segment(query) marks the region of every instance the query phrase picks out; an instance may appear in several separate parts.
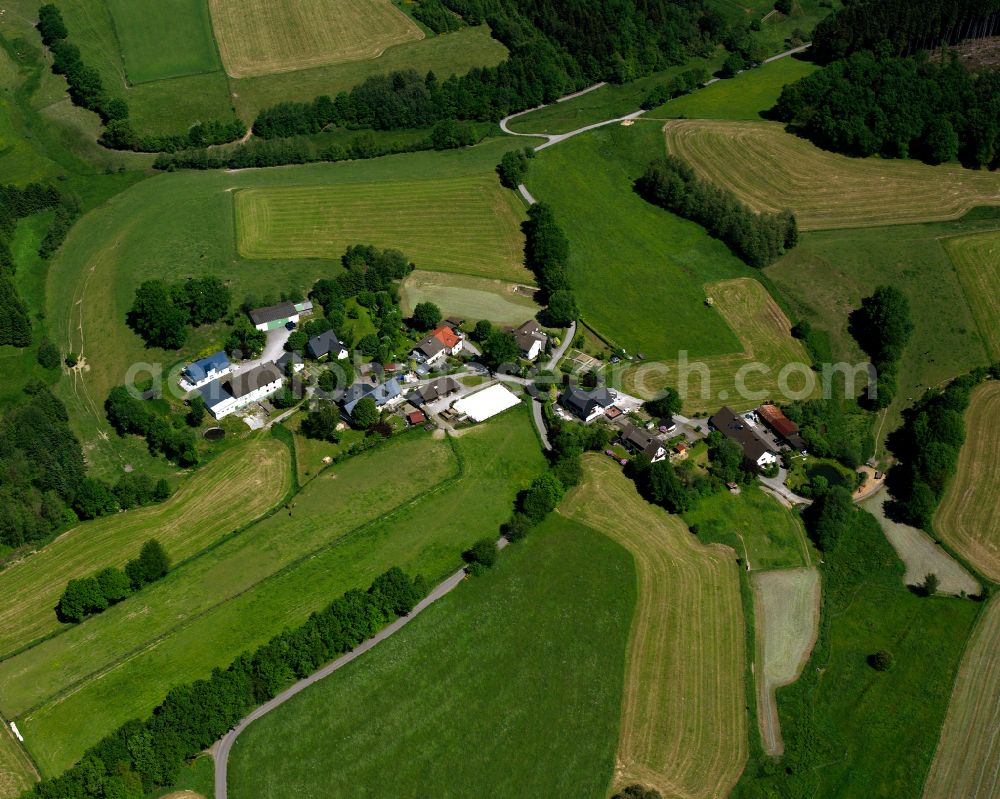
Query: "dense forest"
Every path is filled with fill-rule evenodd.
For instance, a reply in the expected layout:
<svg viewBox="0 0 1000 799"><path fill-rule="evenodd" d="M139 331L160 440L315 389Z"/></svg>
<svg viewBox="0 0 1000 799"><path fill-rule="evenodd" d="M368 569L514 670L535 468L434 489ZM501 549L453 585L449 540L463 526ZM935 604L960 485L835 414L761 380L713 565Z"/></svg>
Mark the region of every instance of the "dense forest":
<svg viewBox="0 0 1000 799"><path fill-rule="evenodd" d="M688 164L675 156L668 156L651 162L644 174L636 182L636 190L646 200L704 226L711 235L725 242L736 255L753 267L761 268L773 262L785 251L795 246L798 236L796 219L791 212L758 214L743 204L728 190L698 178Z"/></svg>
<svg viewBox="0 0 1000 799"><path fill-rule="evenodd" d="M969 167L995 167L1000 159L1000 72L984 70L977 74L967 71L955 58L947 58L941 65L922 58L880 58L866 52L854 54L783 88L772 115L823 148L858 156L917 157L934 164L958 158Z"/></svg>
<svg viewBox="0 0 1000 799"><path fill-rule="evenodd" d="M62 403L42 386L30 386L28 400L7 413L0 422L0 545L13 548L44 539L64 523L76 519L71 508L85 480L85 467L82 449L68 425L68 416Z"/></svg>
<svg viewBox="0 0 1000 799"><path fill-rule="evenodd" d="M954 44L966 39L1000 34L1000 0L882 0L864 0L847 4L818 23L813 33L811 53L819 63L827 64L861 50L880 51L887 55L904 56L923 49L934 49L943 44Z"/></svg>

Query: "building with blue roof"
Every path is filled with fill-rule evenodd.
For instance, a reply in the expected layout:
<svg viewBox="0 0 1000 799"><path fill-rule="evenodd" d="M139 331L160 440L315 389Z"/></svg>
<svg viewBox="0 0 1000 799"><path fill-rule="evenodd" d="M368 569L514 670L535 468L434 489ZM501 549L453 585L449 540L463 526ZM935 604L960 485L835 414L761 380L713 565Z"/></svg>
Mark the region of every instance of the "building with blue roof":
<svg viewBox="0 0 1000 799"><path fill-rule="evenodd" d="M225 352L219 351L186 366L183 371L184 381L189 384L191 388L198 388L229 373L231 369L231 364Z"/></svg>

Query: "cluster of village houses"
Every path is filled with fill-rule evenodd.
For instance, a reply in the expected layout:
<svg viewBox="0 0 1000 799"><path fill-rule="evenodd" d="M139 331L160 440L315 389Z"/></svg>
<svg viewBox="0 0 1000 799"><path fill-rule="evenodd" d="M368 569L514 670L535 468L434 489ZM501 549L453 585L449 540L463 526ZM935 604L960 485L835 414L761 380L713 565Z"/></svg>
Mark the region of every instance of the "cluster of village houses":
<svg viewBox="0 0 1000 799"><path fill-rule="evenodd" d="M357 381L342 394L338 404L348 418L360 400L369 396L379 409L394 409L406 399L417 406L424 406L460 391L463 387L452 378L444 377L429 381L433 372L444 369L448 358L460 355L465 350L466 338L460 328L461 320L448 319L418 342L409 354L415 367L399 376L396 364L385 364L381 376ZM238 369L223 350L186 365L181 377L181 387L188 391L198 390L210 414L217 420L260 403L281 389L286 377L293 377L306 366L302 354L286 351L277 359ZM268 332L281 327L294 328L301 318L312 313L312 302L305 301L300 303L284 302L250 311L249 316L257 330ZM464 398L451 415L457 418L466 416L477 422L512 405L516 398L508 391L505 396L494 387L491 391L483 390L479 399ZM535 320L530 320L511 330L525 360L534 361L546 349L548 337ZM333 361L347 359L350 353L331 329L309 339L304 353L316 361ZM423 413L416 409L407 415L407 423L418 424L427 420ZM419 387L406 392L406 383L422 383Z"/></svg>
<svg viewBox="0 0 1000 799"><path fill-rule="evenodd" d="M424 411L432 406L443 419L483 421L520 401L502 385L494 385L461 398L448 408L445 400L463 391L463 386L451 376L432 377L432 372L446 368L447 359L466 352L466 338L460 328L461 320L448 319L418 342L409 354L414 366L400 376L394 364L387 364L380 375L359 380L343 392L338 403L348 419L359 401L370 396L377 408L394 410L406 400L414 408L405 416L409 425L427 422ZM304 368L303 355L285 351L279 358L237 371L223 350L187 365L182 376L182 387L199 391L210 414L217 420L260 402L280 390L286 377L292 377ZM637 426L632 413L642 402L605 386L588 389L568 384L559 395L560 414L586 424L602 419L616 426L618 440L630 453L643 455L653 462L686 458L690 440L669 444L677 429L673 420L662 420L660 425ZM781 450L805 451L798 427L776 405L766 404L741 414L725 406L707 420L707 429L717 430L740 447L747 464L761 470L777 463ZM256 329L267 332L283 326L290 329L313 310L311 302L284 302L249 312ZM318 362L348 359L349 353L332 329L308 339L305 354ZM535 361L547 348L547 334L531 319L512 331L524 360Z"/></svg>

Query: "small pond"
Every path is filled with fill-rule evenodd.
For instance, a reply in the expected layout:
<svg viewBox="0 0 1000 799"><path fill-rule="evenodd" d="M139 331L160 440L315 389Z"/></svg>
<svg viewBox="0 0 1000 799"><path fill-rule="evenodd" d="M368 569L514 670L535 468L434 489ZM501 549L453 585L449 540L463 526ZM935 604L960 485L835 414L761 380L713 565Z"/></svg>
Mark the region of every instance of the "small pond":
<svg viewBox="0 0 1000 799"><path fill-rule="evenodd" d="M205 439L211 441L218 441L224 438L225 434L225 430L220 427L214 427L205 431L204 436Z"/></svg>
<svg viewBox="0 0 1000 799"><path fill-rule="evenodd" d="M808 478L810 482L814 481L816 477L822 477L826 479L829 485L846 485L846 478L844 474L834 467L828 464L818 464L808 468L806 472Z"/></svg>

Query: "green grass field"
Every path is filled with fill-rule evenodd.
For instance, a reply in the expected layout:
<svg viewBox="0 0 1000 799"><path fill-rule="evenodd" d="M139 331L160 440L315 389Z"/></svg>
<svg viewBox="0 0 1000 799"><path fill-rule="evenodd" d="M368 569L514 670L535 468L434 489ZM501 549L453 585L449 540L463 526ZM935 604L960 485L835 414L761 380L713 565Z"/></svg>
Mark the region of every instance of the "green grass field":
<svg viewBox="0 0 1000 799"><path fill-rule="evenodd" d="M698 538L705 543L721 542L733 548L752 570L784 569L811 565L810 549L800 520L776 500L754 485L743 489L739 495L722 492L701 499L694 509L684 514L684 520L692 528L697 527Z"/></svg>
<svg viewBox="0 0 1000 799"><path fill-rule="evenodd" d="M154 0L107 0L128 78L134 84L214 71L221 68L207 3L203 0L183 0L179 2L165 3Z"/></svg>
<svg viewBox="0 0 1000 799"><path fill-rule="evenodd" d="M501 281L456 274L449 274L416 270L403 281L400 289L401 305L404 315L411 314L415 305L425 301L434 302L441 310L444 317L455 316L470 321L486 319L498 325L519 325L536 314L541 307L528 297L513 292L514 285Z"/></svg>
<svg viewBox="0 0 1000 799"><path fill-rule="evenodd" d="M760 31L753 33L754 38L765 45L769 52L776 53L787 49L786 38L798 31L805 35L805 41L817 22L833 9L841 6L840 0L831 0L826 8L821 0L793 0L791 14L785 15L775 11L773 3L768 0L712 0L710 6L723 14L730 22L759 20L763 23Z"/></svg>
<svg viewBox="0 0 1000 799"><path fill-rule="evenodd" d="M83 626L61 625L53 610L68 580L94 574L105 566L123 566L151 536L158 539L175 563L192 556L268 511L286 495L291 486L290 454L284 445L268 436L222 454L187 481L167 502L79 524L39 551L0 571L0 591L9 598L0 609L0 658L62 628L70 635L107 624L103 617ZM125 603L107 617L128 613L130 603Z"/></svg>
<svg viewBox="0 0 1000 799"><path fill-rule="evenodd" d="M643 172L649 161L665 152L659 123L639 121L632 127L613 126L583 134L539 153L532 163L525 183L535 198L552 206L565 231L571 246L569 273L584 320L609 340L633 353L641 351L650 359L675 359L685 349L692 358L741 352L740 342L718 312L705 306L704 284L722 279L753 275L753 271L730 253L724 244L709 237L702 228L643 201L633 190L633 181Z"/></svg>
<svg viewBox="0 0 1000 799"><path fill-rule="evenodd" d="M630 555L603 535L554 515L523 543L506 550L496 571L465 583L376 649L252 725L238 740L230 760L229 793L236 799L349 796L564 796L604 798L612 776L621 702L625 653L635 596L635 579Z"/></svg>
<svg viewBox="0 0 1000 799"><path fill-rule="evenodd" d="M288 258L338 258L351 243L363 242L402 250L419 268L525 282L533 277L523 264L523 238L519 226L524 217L523 207L514 194L503 189L493 175L358 185L302 186L241 190L234 193L237 245L241 257L253 259Z"/></svg>
<svg viewBox="0 0 1000 799"><path fill-rule="evenodd" d="M1000 255L997 251L1000 246L1000 230L987 233L944 239L942 244L954 267L990 358L994 360L1000 357Z"/></svg>
<svg viewBox="0 0 1000 799"><path fill-rule="evenodd" d="M928 387L990 362L966 296L942 242L953 236L998 229L1000 219L995 211L974 212L960 221L864 229L803 233L795 250L764 271L791 304L796 313L830 334L834 359L858 364L864 357L848 330L848 314L880 284L893 284L908 296L915 330L903 354L896 400L875 428L880 446L887 432L899 425L899 412Z"/></svg>
<svg viewBox="0 0 1000 799"><path fill-rule="evenodd" d="M337 274L340 260L300 259L245 261L238 256L235 245L232 192L241 188L366 184L368 189L391 182L420 180L431 174L441 178L491 175L503 152L515 146L507 139L490 141L466 150L441 153L421 153L363 161L266 170L191 172L160 175L123 192L77 222L65 245L51 263L47 285L46 321L52 339L62 350L83 353L88 369L63 379L57 391L69 410L74 431L85 446L93 474L114 480L124 462L145 470L168 468L164 461L151 459L141 441L119 439L106 426L102 405L110 389L122 381L130 364L147 363L168 368L204 347L221 345L217 331L194 332L182 352L145 349L140 339L125 326L125 316L133 300L135 288L145 279L183 280L189 276L214 275L228 282L237 303L250 293L260 296L296 289L308 291L317 278Z"/></svg>
<svg viewBox="0 0 1000 799"><path fill-rule="evenodd" d="M205 676L214 667L227 665L234 656L263 642L286 626L300 624L311 612L348 588L362 586L393 564L436 580L458 567L461 550L508 518L514 496L544 465L527 412L517 410L465 434L455 442L463 464L462 476L452 479L418 452L407 455L405 466L397 457L393 447L412 446L407 439L339 465L308 485L293 501L290 516L283 510L245 531L226 545L172 573L146 594L150 604L149 633L155 625L159 634L151 638L133 625L135 639L130 650L118 625L102 626L101 651L107 665L96 671L86 658L69 654L59 677L45 677L53 657L32 651L19 656L47 686L35 687L14 660L0 665L0 672L11 676L2 701L21 706L17 722L25 728L32 753L44 772L54 775L73 763L88 746L129 718L147 714L161 700L170 685ZM98 628L110 611L80 626L79 635ZM428 457L448 446L417 433L430 447ZM175 619L177 602L194 604L184 618ZM96 644L87 646L93 659ZM386 474L397 475L383 485Z"/></svg>
<svg viewBox="0 0 1000 799"><path fill-rule="evenodd" d="M791 83L817 70L814 64L791 57L786 57L742 73L730 79L725 79L690 94L671 100L663 106L649 112L648 117L654 119L666 119L682 117L697 119L759 120L762 112L774 106L784 85Z"/></svg>

